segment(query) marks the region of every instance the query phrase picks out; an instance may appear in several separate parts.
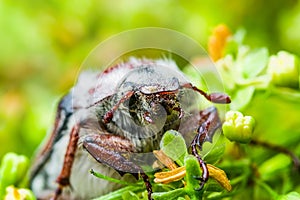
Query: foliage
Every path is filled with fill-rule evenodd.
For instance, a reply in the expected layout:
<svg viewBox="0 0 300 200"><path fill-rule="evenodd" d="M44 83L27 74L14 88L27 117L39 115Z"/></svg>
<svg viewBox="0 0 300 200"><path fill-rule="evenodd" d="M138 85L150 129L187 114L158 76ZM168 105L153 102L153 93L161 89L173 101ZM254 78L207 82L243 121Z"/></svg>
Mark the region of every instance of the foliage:
<svg viewBox="0 0 300 200"><path fill-rule="evenodd" d="M297 56L288 52L280 51L275 55L271 55L266 48L259 48L253 49L244 44L245 31L241 30L226 39L227 44L223 50L223 57L216 62L217 67L224 81L224 85L227 93L231 95L232 99L232 103L229 109L242 111L244 114L252 116L255 120L257 124L253 134L253 140L247 145L237 145L232 143L228 143L225 156L226 160L221 166L231 159L237 164L240 159L247 169L238 177L231 179L234 183L239 177L242 184L237 189L238 193L234 198L240 198L242 194L248 194L251 199L276 199L283 198L283 194L287 194L285 198L294 198L286 193L296 190L299 194L299 149L300 133L299 120L296 116L299 111L300 93L300 75L299 71L300 67ZM232 171L232 175L229 171L229 177L235 176L236 172ZM228 129L225 121L224 128ZM235 164L231 164L232 170Z"/></svg>
<svg viewBox="0 0 300 200"><path fill-rule="evenodd" d="M18 155L14 153L7 153L3 158L1 162L0 173L0 198L5 200L18 199L31 200L35 200L35 198L32 192L28 189L25 188L28 187L27 182L28 180L27 175L27 171L29 167L29 162L28 158L22 155ZM18 187L20 188L14 188L16 187L14 186Z"/></svg>
<svg viewBox="0 0 300 200"><path fill-rule="evenodd" d="M191 2L167 0L163 2L159 1L140 1L122 0L117 4L113 2L92 0L77 2L67 0L63 2L56 0L45 1L41 2L32 0L26 1L16 1L2 0L0 4L0 89L0 141L5 141L0 147L0 158L8 151L12 151L31 156L44 137L54 118L53 111L58 100L73 84L82 62L90 51L101 41L114 34L133 28L149 26L170 28L189 35L201 44L205 45L213 27L219 23L224 23L235 29L243 26L248 32L247 42L253 47L266 46L272 53L285 48L295 53L300 53L298 45L300 40L298 32L298 23L300 4L293 0L263 1L256 0L228 1L209 1L205 0L200 3L196 1Z"/></svg>
<svg viewBox="0 0 300 200"><path fill-rule="evenodd" d="M298 57L300 53L299 20L300 2L295 0L263 1L256 0L228 1L204 1L200 3L196 1L187 2L181 1L136 1L122 0L117 4L111 1L86 1L76 2L68 0L63 2L55 0L45 1L14 1L2 0L0 4L0 78L0 157L11 151L31 157L54 120L54 108L59 97L72 86L81 63L89 51L102 40L113 34L136 27L155 26L170 28L187 34L202 44L206 44L212 27L219 23L225 23L237 31L226 40L221 59L215 62L222 77L226 91L233 99L230 109L255 118L256 126L252 136L253 140L265 141L272 144L271 147L283 147L287 150L292 150L295 155L300 156L300 127L299 115L300 111L299 70ZM237 199L245 198L252 199L299 199L300 172L294 170L294 163L290 156L275 149L252 143L240 144L222 139L218 143L226 143L226 148L220 144L215 145L223 151L216 150L222 159L216 165L226 172L233 186L233 192L224 194L215 190L210 194L209 199L215 199L221 196ZM217 160L208 153L204 157L206 162L215 164ZM123 194L137 198L135 192L145 197L144 192L134 191ZM277 69L288 64L292 68ZM289 73L282 74L286 69L290 69ZM215 188L212 182L209 187ZM237 29L242 26L246 29ZM5 166L2 161L1 168Z"/></svg>
<svg viewBox="0 0 300 200"><path fill-rule="evenodd" d="M229 192L215 188L215 184L209 181L201 196L207 199L221 199L227 197L234 199L297 199L300 191L299 185L300 169L299 159L300 149L300 137L299 120L296 116L299 112L300 101L299 96L300 67L297 56L290 53L281 51L276 55L270 55L266 48L252 49L243 43L246 31L240 30L235 34L227 37L221 58L216 63L218 70L224 81L225 90L232 98L231 111L227 113L223 127L224 135L228 138L225 153L220 151L219 144L213 147L218 150L211 149L205 157L207 163L209 157L221 156L223 160L216 165L226 172L231 182L233 190ZM193 196L186 192L186 187L181 186L173 187L171 183L164 186L169 190L162 192L154 193L154 198L171 199L184 198L187 194L192 200ZM174 154L180 148L178 144L166 150L171 158L178 163L183 163ZM254 119L257 124L254 130ZM198 171L193 167L192 172ZM162 144L169 144L167 140ZM289 118L288 122L283 118ZM186 182L192 179L186 178ZM276 71L273 70L276 65ZM242 112L247 116L243 116Z"/></svg>

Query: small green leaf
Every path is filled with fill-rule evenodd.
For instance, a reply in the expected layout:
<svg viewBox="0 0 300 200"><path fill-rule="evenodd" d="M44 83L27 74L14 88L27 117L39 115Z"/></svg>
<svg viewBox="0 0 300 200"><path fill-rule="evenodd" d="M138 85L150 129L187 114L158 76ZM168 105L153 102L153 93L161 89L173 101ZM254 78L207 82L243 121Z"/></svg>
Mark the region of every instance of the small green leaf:
<svg viewBox="0 0 300 200"><path fill-rule="evenodd" d="M245 58L245 59L241 61L243 63L240 63L243 69L243 74L245 78L253 78L260 74L266 67L268 62L269 56L269 54L267 48L260 48L260 49L250 52Z"/></svg>
<svg viewBox="0 0 300 200"><path fill-rule="evenodd" d="M99 178L112 182L125 185L137 185L135 184L134 184L124 181L117 179L107 176L104 175L100 173L96 172L92 169L90 171L91 174Z"/></svg>
<svg viewBox="0 0 300 200"><path fill-rule="evenodd" d="M278 174L279 171L284 169L288 167L291 163L292 162L290 157L284 154L278 154L267 160L265 162L261 164L258 170L263 180L267 180L271 178L275 175Z"/></svg>
<svg viewBox="0 0 300 200"><path fill-rule="evenodd" d="M122 198L125 200L139 200L139 198L136 194L131 191L126 191L128 192L124 192L122 195Z"/></svg>
<svg viewBox="0 0 300 200"><path fill-rule="evenodd" d="M219 60L216 64L217 69L221 76L224 84L224 88L229 91L234 91L236 87L236 80L232 77L235 77L235 73L237 73L238 72L234 69L235 67L235 63L234 59L232 55L228 55L223 58Z"/></svg>
<svg viewBox="0 0 300 200"><path fill-rule="evenodd" d="M237 30L233 37L234 37L234 40L240 45L242 45L244 41L246 34L246 30L242 28L241 28Z"/></svg>
<svg viewBox="0 0 300 200"><path fill-rule="evenodd" d="M7 153L3 158L1 163L0 174L0 188L3 195L3 192L6 187L10 185L17 185L21 183L24 178L26 178L26 173L27 171L29 166L29 162L28 158L22 155L18 155L14 153Z"/></svg>
<svg viewBox="0 0 300 200"><path fill-rule="evenodd" d="M134 192L140 192L145 190L146 189L142 187L132 186L129 186L125 187L110 193L102 196L98 198L93 199L96 200L120 200L122 199L122 195L127 192L129 191Z"/></svg>
<svg viewBox="0 0 300 200"><path fill-rule="evenodd" d="M285 195L281 196L278 198L276 199L279 200L299 200L300 198L300 194L298 192L292 191L294 192L291 192Z"/></svg>
<svg viewBox="0 0 300 200"><path fill-rule="evenodd" d="M201 155L203 159L204 159L206 163L210 163L211 164L215 163L221 159L224 153L225 149L225 139L224 135L219 133L215 134L213 139L213 143L209 143L209 142L204 143L202 148Z"/></svg>
<svg viewBox="0 0 300 200"><path fill-rule="evenodd" d="M178 197L186 195L185 189L183 188L177 188L179 189L175 189L171 191L165 192L156 192L152 194L152 198L155 200L176 200Z"/></svg>
<svg viewBox="0 0 300 200"><path fill-rule="evenodd" d="M225 55L231 54L235 56L237 55L239 46L241 46L244 40L246 33L245 29L240 29L236 31L236 32L233 36L229 38L227 42L224 50L223 53Z"/></svg>
<svg viewBox="0 0 300 200"><path fill-rule="evenodd" d="M200 199L202 198L203 190L196 190L200 188L199 181L194 177L201 177L202 174L199 163L196 157L191 155L187 155L185 158L186 174L186 179L185 177L186 183L185 190L191 199Z"/></svg>
<svg viewBox="0 0 300 200"><path fill-rule="evenodd" d="M3 196L6 187L10 185L14 184L16 178L16 174L11 172L16 170L12 169L14 168L14 160L16 159L15 154L6 154L3 158L1 163L0 174L0 191L2 194Z"/></svg>
<svg viewBox="0 0 300 200"><path fill-rule="evenodd" d="M182 166L184 162L184 158L187 154L187 149L185 141L181 134L178 132L173 130L169 130L164 134L160 144L160 147L163 152L174 161L181 166Z"/></svg>
<svg viewBox="0 0 300 200"><path fill-rule="evenodd" d="M243 110L251 101L255 91L255 87L253 86L247 86L249 87L245 87L238 90L236 92L233 96L232 99L232 103L230 105L231 110Z"/></svg>

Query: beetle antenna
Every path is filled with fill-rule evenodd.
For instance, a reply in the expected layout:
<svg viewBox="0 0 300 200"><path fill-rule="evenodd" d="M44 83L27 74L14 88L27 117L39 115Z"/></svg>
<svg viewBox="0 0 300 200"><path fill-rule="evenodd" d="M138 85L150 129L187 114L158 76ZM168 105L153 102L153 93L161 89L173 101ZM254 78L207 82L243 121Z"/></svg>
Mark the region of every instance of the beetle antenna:
<svg viewBox="0 0 300 200"><path fill-rule="evenodd" d="M231 100L229 96L225 94L221 93L212 93L208 94L202 90L196 87L189 83L187 83L181 86L184 88L191 89L199 93L205 97L205 98L211 102L216 103L222 104L226 104L231 103Z"/></svg>
<svg viewBox="0 0 300 200"><path fill-rule="evenodd" d="M103 117L103 121L104 123L108 123L112 120L114 112L117 110L121 103L122 103L130 98L135 92L136 91L128 91L109 111L107 111Z"/></svg>

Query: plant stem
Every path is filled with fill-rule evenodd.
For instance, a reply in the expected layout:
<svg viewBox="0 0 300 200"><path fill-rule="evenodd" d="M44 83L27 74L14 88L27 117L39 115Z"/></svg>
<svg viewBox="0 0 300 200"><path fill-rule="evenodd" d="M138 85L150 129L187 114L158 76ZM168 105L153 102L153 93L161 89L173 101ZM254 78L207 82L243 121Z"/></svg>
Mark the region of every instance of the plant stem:
<svg viewBox="0 0 300 200"><path fill-rule="evenodd" d="M292 152L286 148L285 147L274 144L269 143L267 142L255 140L252 140L250 143L250 144L258 146L260 146L276 151L280 152L289 156L292 160L294 164L294 166L299 172L300 170L300 161L298 157Z"/></svg>

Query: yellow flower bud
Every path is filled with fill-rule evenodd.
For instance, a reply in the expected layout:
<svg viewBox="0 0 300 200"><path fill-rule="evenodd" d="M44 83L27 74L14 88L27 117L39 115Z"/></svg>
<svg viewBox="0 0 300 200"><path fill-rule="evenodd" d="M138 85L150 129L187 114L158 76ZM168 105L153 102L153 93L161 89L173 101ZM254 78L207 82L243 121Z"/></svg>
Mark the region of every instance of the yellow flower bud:
<svg viewBox="0 0 300 200"><path fill-rule="evenodd" d="M225 120L222 127L224 135L230 140L242 143L247 143L251 141L255 124L255 121L253 117L249 116L243 116L243 114L237 111L230 111L226 113Z"/></svg>
<svg viewBox="0 0 300 200"><path fill-rule="evenodd" d="M297 57L294 55L284 51L281 51L276 55L271 56L268 65L267 73L271 75L272 79L272 81L275 85L282 86L297 88L299 87L299 66Z"/></svg>

